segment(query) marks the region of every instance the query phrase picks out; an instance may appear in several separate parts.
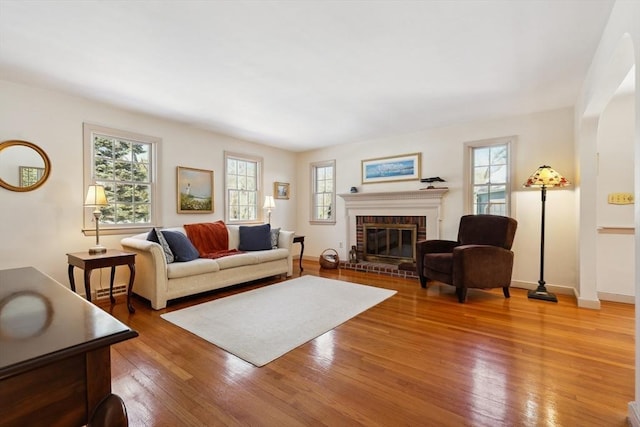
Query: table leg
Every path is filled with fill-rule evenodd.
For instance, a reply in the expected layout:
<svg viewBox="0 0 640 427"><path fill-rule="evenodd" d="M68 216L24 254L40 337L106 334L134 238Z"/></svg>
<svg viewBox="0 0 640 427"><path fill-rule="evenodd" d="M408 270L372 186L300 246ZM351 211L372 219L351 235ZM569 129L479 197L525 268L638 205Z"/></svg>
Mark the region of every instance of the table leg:
<svg viewBox="0 0 640 427"><path fill-rule="evenodd" d="M74 292L76 292L75 282L73 273L74 267L73 265L69 264L68 269L68 273L70 284L71 290Z"/></svg>
<svg viewBox="0 0 640 427"><path fill-rule="evenodd" d="M91 295L90 291L91 291L90 285L91 269L85 267L84 274L84 281L86 296L87 301L91 302Z"/></svg>
<svg viewBox="0 0 640 427"><path fill-rule="evenodd" d="M112 266L111 268L110 279L110 284L109 295L111 303L113 304L115 303L115 299L113 295L113 288L115 273L115 266Z"/></svg>
<svg viewBox="0 0 640 427"><path fill-rule="evenodd" d="M302 262L304 250L304 240L303 240L299 243L301 244L301 248L299 262L300 271L302 272L303 271Z"/></svg>
<svg viewBox="0 0 640 427"><path fill-rule="evenodd" d="M135 308L133 306L131 302L131 297L132 291L135 275L135 264L131 262L128 266L130 270L130 276L127 294L127 304L128 310L131 314L135 312Z"/></svg>

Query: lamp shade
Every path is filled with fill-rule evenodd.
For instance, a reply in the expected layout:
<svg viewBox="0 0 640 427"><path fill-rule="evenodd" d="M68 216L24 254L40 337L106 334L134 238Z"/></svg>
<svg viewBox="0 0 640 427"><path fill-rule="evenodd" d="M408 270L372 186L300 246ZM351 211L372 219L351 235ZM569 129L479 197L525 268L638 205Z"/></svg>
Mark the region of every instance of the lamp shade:
<svg viewBox="0 0 640 427"><path fill-rule="evenodd" d="M543 165L538 168L526 181L523 186L526 187L562 187L570 184L566 178L549 166Z"/></svg>
<svg viewBox="0 0 640 427"><path fill-rule="evenodd" d="M263 208L266 209L273 209L275 208L275 204L273 196L265 196L265 199Z"/></svg>
<svg viewBox="0 0 640 427"><path fill-rule="evenodd" d="M105 206L109 204L106 197L105 190L104 186L100 185L90 185L88 188L87 194L84 205L89 207L100 206Z"/></svg>

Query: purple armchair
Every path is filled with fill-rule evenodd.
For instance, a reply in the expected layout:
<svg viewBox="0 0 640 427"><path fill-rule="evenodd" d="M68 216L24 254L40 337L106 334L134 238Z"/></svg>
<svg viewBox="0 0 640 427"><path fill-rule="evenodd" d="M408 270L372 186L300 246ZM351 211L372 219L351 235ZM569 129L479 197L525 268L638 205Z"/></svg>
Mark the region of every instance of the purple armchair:
<svg viewBox="0 0 640 427"><path fill-rule="evenodd" d="M517 221L508 217L493 215L466 215L461 217L457 241L441 240L425 240L416 243L417 268L422 288L426 288L427 280L436 280L456 287L456 294L460 303L465 303L468 288L491 288L502 287L505 298L510 298L509 290L512 273L514 255L511 250L517 226Z"/></svg>

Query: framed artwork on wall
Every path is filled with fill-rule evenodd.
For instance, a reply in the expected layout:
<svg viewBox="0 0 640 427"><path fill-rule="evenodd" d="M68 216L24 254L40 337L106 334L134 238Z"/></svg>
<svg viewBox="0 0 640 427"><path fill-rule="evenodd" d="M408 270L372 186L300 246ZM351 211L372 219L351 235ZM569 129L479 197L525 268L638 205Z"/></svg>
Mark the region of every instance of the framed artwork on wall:
<svg viewBox="0 0 640 427"><path fill-rule="evenodd" d="M197 169L177 166L177 213L210 213L214 212L213 186L213 170Z"/></svg>
<svg viewBox="0 0 640 427"><path fill-rule="evenodd" d="M289 199L290 195L290 185L289 183L279 182L274 182L274 188L273 192L275 200L276 199Z"/></svg>
<svg viewBox="0 0 640 427"><path fill-rule="evenodd" d="M421 167L421 153L413 153L404 155L362 160L362 184L397 181L419 180Z"/></svg>

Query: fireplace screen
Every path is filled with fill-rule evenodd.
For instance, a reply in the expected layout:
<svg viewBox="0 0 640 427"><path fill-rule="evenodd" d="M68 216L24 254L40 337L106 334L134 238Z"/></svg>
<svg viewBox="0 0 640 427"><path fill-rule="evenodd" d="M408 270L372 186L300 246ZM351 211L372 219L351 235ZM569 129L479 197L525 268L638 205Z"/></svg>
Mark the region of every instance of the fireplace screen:
<svg viewBox="0 0 640 427"><path fill-rule="evenodd" d="M375 261L396 263L409 262L415 262L415 250L417 231L418 226L415 224L376 224L363 224L363 235L364 259L368 261Z"/></svg>

